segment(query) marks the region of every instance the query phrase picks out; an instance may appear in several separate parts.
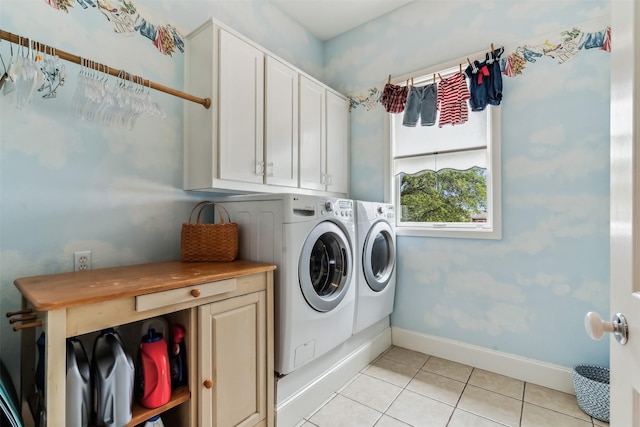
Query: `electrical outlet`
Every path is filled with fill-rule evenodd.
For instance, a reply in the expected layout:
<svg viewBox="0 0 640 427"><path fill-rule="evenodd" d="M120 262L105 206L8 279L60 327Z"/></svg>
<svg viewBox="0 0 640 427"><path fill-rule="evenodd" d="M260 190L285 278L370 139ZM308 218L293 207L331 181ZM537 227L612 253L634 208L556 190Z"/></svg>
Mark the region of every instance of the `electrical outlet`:
<svg viewBox="0 0 640 427"><path fill-rule="evenodd" d="M77 252L74 252L74 271L78 272L79 271L85 271L92 270L91 251L81 251Z"/></svg>

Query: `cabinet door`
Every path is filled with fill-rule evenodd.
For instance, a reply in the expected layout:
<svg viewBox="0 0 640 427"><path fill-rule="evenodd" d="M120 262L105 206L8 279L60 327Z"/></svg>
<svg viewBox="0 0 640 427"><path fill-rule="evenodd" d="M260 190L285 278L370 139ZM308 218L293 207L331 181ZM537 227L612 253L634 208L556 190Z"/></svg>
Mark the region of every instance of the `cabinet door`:
<svg viewBox="0 0 640 427"><path fill-rule="evenodd" d="M219 163L220 179L257 183L262 183L264 168L263 160L264 82L264 56L263 52L235 36L221 29L220 38L219 112Z"/></svg>
<svg viewBox="0 0 640 427"><path fill-rule="evenodd" d="M349 104L347 100L331 92L327 92L326 109L327 131L327 192L348 193L349 179Z"/></svg>
<svg viewBox="0 0 640 427"><path fill-rule="evenodd" d="M199 403L200 419L199 426L209 427L253 426L266 418L267 386L267 358L266 291L260 291L199 307L199 348L200 380Z"/></svg>
<svg viewBox="0 0 640 427"><path fill-rule="evenodd" d="M319 84L303 76L300 76L300 115L299 120L300 148L300 188L325 191L326 181L326 149L325 126L325 107L326 101L325 88Z"/></svg>
<svg viewBox="0 0 640 427"><path fill-rule="evenodd" d="M277 60L267 55L265 63L265 140L266 184L298 187L298 72Z"/></svg>

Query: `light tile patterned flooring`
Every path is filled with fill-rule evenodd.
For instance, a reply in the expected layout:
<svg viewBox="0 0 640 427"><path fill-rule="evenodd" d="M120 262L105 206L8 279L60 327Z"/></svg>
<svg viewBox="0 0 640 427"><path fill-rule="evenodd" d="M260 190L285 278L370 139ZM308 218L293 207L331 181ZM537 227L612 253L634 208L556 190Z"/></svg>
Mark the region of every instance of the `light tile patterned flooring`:
<svg viewBox="0 0 640 427"><path fill-rule="evenodd" d="M409 427L501 427L505 426L522 427L572 427L609 426L604 422L594 419L579 409L575 396L418 352L392 346L322 405L300 423L299 427Z"/></svg>

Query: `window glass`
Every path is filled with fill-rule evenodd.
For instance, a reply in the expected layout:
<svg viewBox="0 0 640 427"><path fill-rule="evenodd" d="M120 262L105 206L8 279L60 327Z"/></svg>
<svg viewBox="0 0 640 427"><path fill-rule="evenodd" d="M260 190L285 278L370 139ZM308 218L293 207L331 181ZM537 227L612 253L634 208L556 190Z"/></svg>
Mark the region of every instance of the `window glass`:
<svg viewBox="0 0 640 427"><path fill-rule="evenodd" d="M479 218L485 218L482 222L486 224L487 214L487 172L485 168L474 167L467 170L443 169L436 171L426 171L411 175L402 174L400 180L400 197L402 222L409 223L479 223Z"/></svg>
<svg viewBox="0 0 640 427"><path fill-rule="evenodd" d="M379 280L386 274L390 264L391 256L391 245L384 233L378 233L375 238L372 246L371 261L371 265L372 271L376 279Z"/></svg>

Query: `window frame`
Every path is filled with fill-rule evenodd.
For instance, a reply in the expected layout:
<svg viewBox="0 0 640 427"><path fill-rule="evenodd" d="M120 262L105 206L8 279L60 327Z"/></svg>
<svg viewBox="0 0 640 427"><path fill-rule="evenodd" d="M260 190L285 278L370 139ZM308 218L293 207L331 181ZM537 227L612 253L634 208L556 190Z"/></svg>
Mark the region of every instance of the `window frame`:
<svg viewBox="0 0 640 427"><path fill-rule="evenodd" d="M487 205L490 218L489 226L485 223L471 223L462 225L458 223L416 223L404 224L400 222L401 212L399 188L400 176L394 176L394 149L392 117L390 113L385 113L385 130L388 156L385 169L385 199L393 203L397 212L395 230L397 235L433 237L492 239L498 240L502 238L501 181L501 106L488 105L485 110L488 115L487 120ZM429 76L456 68L467 61L467 57L452 61L422 70L411 75L421 77L415 81L424 82L430 80ZM405 84L412 76L402 76L391 81L395 84ZM468 57L484 57L485 52L480 52ZM478 112L469 111L469 114L478 114Z"/></svg>

